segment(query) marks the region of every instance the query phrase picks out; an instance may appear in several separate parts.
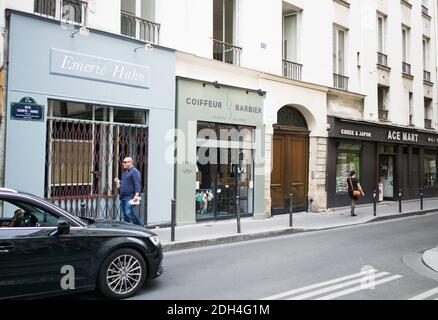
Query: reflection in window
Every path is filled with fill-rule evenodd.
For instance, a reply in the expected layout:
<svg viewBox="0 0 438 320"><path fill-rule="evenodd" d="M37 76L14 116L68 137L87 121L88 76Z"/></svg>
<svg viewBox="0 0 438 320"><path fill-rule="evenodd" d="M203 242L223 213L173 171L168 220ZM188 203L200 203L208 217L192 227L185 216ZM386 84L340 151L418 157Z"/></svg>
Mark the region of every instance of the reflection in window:
<svg viewBox="0 0 438 320"><path fill-rule="evenodd" d="M437 166L436 168L437 163L436 158L425 158L424 161L424 182L425 186L436 186L437 176Z"/></svg>
<svg viewBox="0 0 438 320"><path fill-rule="evenodd" d="M357 178L359 179L360 163L360 154L353 152L338 152L336 160L336 193L341 193L348 192L348 184L347 182L349 178L349 174L351 170L355 170Z"/></svg>

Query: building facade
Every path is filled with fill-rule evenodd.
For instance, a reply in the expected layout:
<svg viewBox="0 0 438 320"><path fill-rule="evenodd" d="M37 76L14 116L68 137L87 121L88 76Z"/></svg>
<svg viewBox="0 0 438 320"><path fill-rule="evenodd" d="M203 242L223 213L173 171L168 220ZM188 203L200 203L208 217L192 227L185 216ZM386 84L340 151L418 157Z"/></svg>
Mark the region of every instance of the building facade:
<svg viewBox="0 0 438 320"><path fill-rule="evenodd" d="M172 106L176 111L172 126L187 134L194 146L187 154L195 154L204 142L197 129L203 126L216 132L221 128L259 132L264 136L246 141L243 133L236 143L213 139L211 148L263 153L263 161L253 162L245 172L239 163L228 170L226 188L219 183L218 168L212 173L195 160L189 163L177 163L175 167L175 185L171 182L168 188L176 198L178 223L189 223L210 218L231 217L237 209L248 215L267 216L288 212L291 195L295 210L323 211L329 208L349 204L345 190L346 175L351 168L358 170L366 191L365 203L372 201L372 190L380 188L385 199L394 199L400 187L405 198L417 198L421 189L427 189L426 196L437 196L436 183L437 150L434 146L438 126L437 103L437 18L437 2L430 0L327 0L315 1L293 0L214 0L210 1L198 0L173 1L169 0L94 0L87 1L31 0L2 1L1 16L8 8L59 21L64 30L74 25L78 32L80 26L138 41L146 49L175 48L175 76L172 84L162 90L175 98ZM169 207L169 193L164 198L159 195L149 211L159 204ZM24 97L7 95L4 111ZM13 40L13 33L8 31L5 17L1 17L0 29ZM242 113L247 113L249 118L231 113L236 104L243 106ZM6 149L5 171L7 179L11 159ZM164 133L156 143L169 147ZM196 122L194 133L187 129L188 121ZM408 167L413 172L402 179L400 175ZM231 111L224 115L224 109L213 107L219 103ZM196 105L197 98L213 106ZM254 178L243 178L242 174L248 175L248 169ZM131 63L128 55L119 57ZM154 154L167 151L153 149ZM236 196L244 200L237 205ZM141 105L155 106L143 101ZM83 29L76 38L87 32ZM179 86L190 93L179 91ZM254 170L262 165L264 170ZM164 222L165 218L152 221ZM169 128L170 120L163 128Z"/></svg>

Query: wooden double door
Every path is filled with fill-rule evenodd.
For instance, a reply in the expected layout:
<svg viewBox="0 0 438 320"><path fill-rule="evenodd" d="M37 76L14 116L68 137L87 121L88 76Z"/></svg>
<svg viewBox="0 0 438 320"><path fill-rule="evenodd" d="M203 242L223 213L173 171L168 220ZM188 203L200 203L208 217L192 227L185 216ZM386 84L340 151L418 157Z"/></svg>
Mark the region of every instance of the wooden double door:
<svg viewBox="0 0 438 320"><path fill-rule="evenodd" d="M308 168L309 140L308 131L275 130L273 141L273 166L271 176L271 197L273 214L283 214L289 212L289 199L291 193L293 196L293 211L303 211L307 210L307 202L309 170Z"/></svg>

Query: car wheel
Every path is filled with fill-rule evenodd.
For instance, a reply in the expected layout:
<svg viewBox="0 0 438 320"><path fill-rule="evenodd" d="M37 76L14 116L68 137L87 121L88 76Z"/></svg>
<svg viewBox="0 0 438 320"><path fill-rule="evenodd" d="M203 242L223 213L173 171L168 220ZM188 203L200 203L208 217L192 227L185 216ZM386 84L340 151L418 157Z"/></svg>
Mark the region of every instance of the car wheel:
<svg viewBox="0 0 438 320"><path fill-rule="evenodd" d="M135 294L143 286L146 276L146 265L142 256L136 250L125 248L127 249L120 249L109 255L104 261L100 269L98 277L98 287L101 293L108 298L113 299L122 299L127 298Z"/></svg>

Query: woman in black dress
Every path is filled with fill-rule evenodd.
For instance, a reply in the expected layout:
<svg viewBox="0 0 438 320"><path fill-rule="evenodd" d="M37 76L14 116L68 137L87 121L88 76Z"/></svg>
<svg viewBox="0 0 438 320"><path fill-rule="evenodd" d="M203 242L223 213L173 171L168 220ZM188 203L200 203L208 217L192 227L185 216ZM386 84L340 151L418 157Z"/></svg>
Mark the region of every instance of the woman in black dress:
<svg viewBox="0 0 438 320"><path fill-rule="evenodd" d="M364 193L358 180L356 177L356 173L353 169L350 173L350 176L347 181L349 195L352 200L351 205L351 216L357 216L354 211L355 211L356 202L359 198L359 196L357 196L353 195L353 191L359 191L364 197Z"/></svg>

